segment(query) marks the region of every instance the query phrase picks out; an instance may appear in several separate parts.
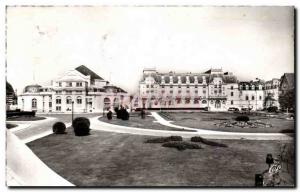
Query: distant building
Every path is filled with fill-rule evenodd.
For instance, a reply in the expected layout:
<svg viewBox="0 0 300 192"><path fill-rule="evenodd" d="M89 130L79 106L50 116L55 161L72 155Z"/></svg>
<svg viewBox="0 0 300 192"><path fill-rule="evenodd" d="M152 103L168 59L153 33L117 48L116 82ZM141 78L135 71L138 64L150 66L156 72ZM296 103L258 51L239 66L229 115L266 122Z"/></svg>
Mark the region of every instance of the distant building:
<svg viewBox="0 0 300 192"><path fill-rule="evenodd" d="M272 80L268 81L265 82L265 106L266 108L270 107L275 106L279 108L280 107L279 102L279 95L280 79L273 78Z"/></svg>
<svg viewBox="0 0 300 192"><path fill-rule="evenodd" d="M139 84L139 94L140 102L136 102L135 108L137 105L141 108L159 108L188 109L186 108L202 109L206 108L211 111L225 111L231 108L258 110L261 110L270 106L279 106L278 98L279 94L279 89L280 79L273 79L265 83L264 81L258 79L246 82L239 82L236 77L230 72L225 72L221 69L211 69L205 72L199 73L177 73L173 72L165 73L158 73L155 68L143 69L143 76ZM266 95L271 95L273 100L269 99L267 103L265 100Z"/></svg>
<svg viewBox="0 0 300 192"><path fill-rule="evenodd" d="M89 69L85 66L82 65L73 70L67 71L66 73L52 81L50 86L30 85L26 86L22 94L18 96L19 106L20 110L29 111L33 110L39 112L72 112L72 102L74 102L74 112L102 112L103 110L107 110L115 106L127 105L129 101L128 93L120 88L111 84Z"/></svg>

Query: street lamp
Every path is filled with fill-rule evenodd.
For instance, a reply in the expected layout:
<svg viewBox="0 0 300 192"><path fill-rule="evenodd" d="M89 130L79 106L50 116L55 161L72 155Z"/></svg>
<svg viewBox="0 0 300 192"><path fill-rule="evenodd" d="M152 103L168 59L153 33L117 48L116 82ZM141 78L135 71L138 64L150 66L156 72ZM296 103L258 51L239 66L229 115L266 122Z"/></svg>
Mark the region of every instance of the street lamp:
<svg viewBox="0 0 300 192"><path fill-rule="evenodd" d="M72 125L73 123L73 116L74 114L73 115L74 111L73 113L74 109L74 101L72 101Z"/></svg>

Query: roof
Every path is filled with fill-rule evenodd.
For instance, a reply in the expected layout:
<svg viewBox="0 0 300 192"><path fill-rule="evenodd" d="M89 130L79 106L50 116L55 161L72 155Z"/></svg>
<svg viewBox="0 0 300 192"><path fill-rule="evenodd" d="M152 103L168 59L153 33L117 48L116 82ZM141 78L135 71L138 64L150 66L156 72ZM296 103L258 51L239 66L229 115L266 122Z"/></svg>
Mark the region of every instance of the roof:
<svg viewBox="0 0 300 192"><path fill-rule="evenodd" d="M91 79L91 81L95 81L93 80L98 79L103 80L103 78L98 75L94 72L85 66L83 65L80 66L74 69L86 76L90 75Z"/></svg>
<svg viewBox="0 0 300 192"><path fill-rule="evenodd" d="M14 92L13 88L10 83L9 84L6 80L6 94L14 94Z"/></svg>

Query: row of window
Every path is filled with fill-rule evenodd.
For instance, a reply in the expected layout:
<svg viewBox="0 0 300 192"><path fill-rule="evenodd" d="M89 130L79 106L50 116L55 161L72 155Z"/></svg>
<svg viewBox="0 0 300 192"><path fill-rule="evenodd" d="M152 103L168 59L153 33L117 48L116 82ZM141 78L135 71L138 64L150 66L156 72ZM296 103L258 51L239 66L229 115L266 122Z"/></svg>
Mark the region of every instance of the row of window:
<svg viewBox="0 0 300 192"><path fill-rule="evenodd" d="M73 86L73 82L66 82L66 86L68 87L72 87ZM76 87L82 87L83 83L82 85L82 82L76 82ZM62 87L62 82L58 82L58 86L61 87Z"/></svg>
<svg viewBox="0 0 300 192"><path fill-rule="evenodd" d="M249 100L249 96L245 96L245 100ZM252 95L251 100L255 100L255 96L253 96ZM259 100L262 100L262 96L259 96Z"/></svg>
<svg viewBox="0 0 300 192"><path fill-rule="evenodd" d="M76 90L75 93L78 94L82 94L82 91L78 90ZM72 91L65 91L66 94L71 94L74 92ZM62 94L62 91L56 91L56 94Z"/></svg>

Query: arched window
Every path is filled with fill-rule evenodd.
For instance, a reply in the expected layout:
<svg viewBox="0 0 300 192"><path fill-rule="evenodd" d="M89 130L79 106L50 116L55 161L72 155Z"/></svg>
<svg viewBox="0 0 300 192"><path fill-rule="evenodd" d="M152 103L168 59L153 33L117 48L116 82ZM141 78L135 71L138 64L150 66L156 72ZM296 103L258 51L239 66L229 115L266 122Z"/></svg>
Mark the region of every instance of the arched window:
<svg viewBox="0 0 300 192"><path fill-rule="evenodd" d="M104 104L105 108L109 108L110 107L110 103L111 103L110 99L106 97L105 99L104 97Z"/></svg>
<svg viewBox="0 0 300 192"><path fill-rule="evenodd" d="M37 101L34 97L34 99L32 99L32 108L37 108Z"/></svg>
<svg viewBox="0 0 300 192"><path fill-rule="evenodd" d="M249 97L247 95L245 99L248 100L249 100Z"/></svg>
<svg viewBox="0 0 300 192"><path fill-rule="evenodd" d="M134 106L137 107L138 107L139 102L137 97L134 102Z"/></svg>
<svg viewBox="0 0 300 192"><path fill-rule="evenodd" d="M189 104L190 102L190 98L188 97L186 98L185 99L185 104Z"/></svg>
<svg viewBox="0 0 300 192"><path fill-rule="evenodd" d="M76 100L77 104L82 104L82 100L81 96L78 96Z"/></svg>
<svg viewBox="0 0 300 192"><path fill-rule="evenodd" d="M194 104L199 104L199 98L194 98Z"/></svg>
<svg viewBox="0 0 300 192"><path fill-rule="evenodd" d="M114 104L114 107L118 107L119 105L119 100L120 99L116 98L114 100L113 106Z"/></svg>
<svg viewBox="0 0 300 192"><path fill-rule="evenodd" d="M66 99L66 104L71 104L72 103L72 99L69 95Z"/></svg>
<svg viewBox="0 0 300 192"><path fill-rule="evenodd" d="M56 97L56 104L61 104L61 97L57 96L59 97Z"/></svg>
<svg viewBox="0 0 300 192"><path fill-rule="evenodd" d="M206 104L207 102L208 101L204 100L203 99L202 104Z"/></svg>

